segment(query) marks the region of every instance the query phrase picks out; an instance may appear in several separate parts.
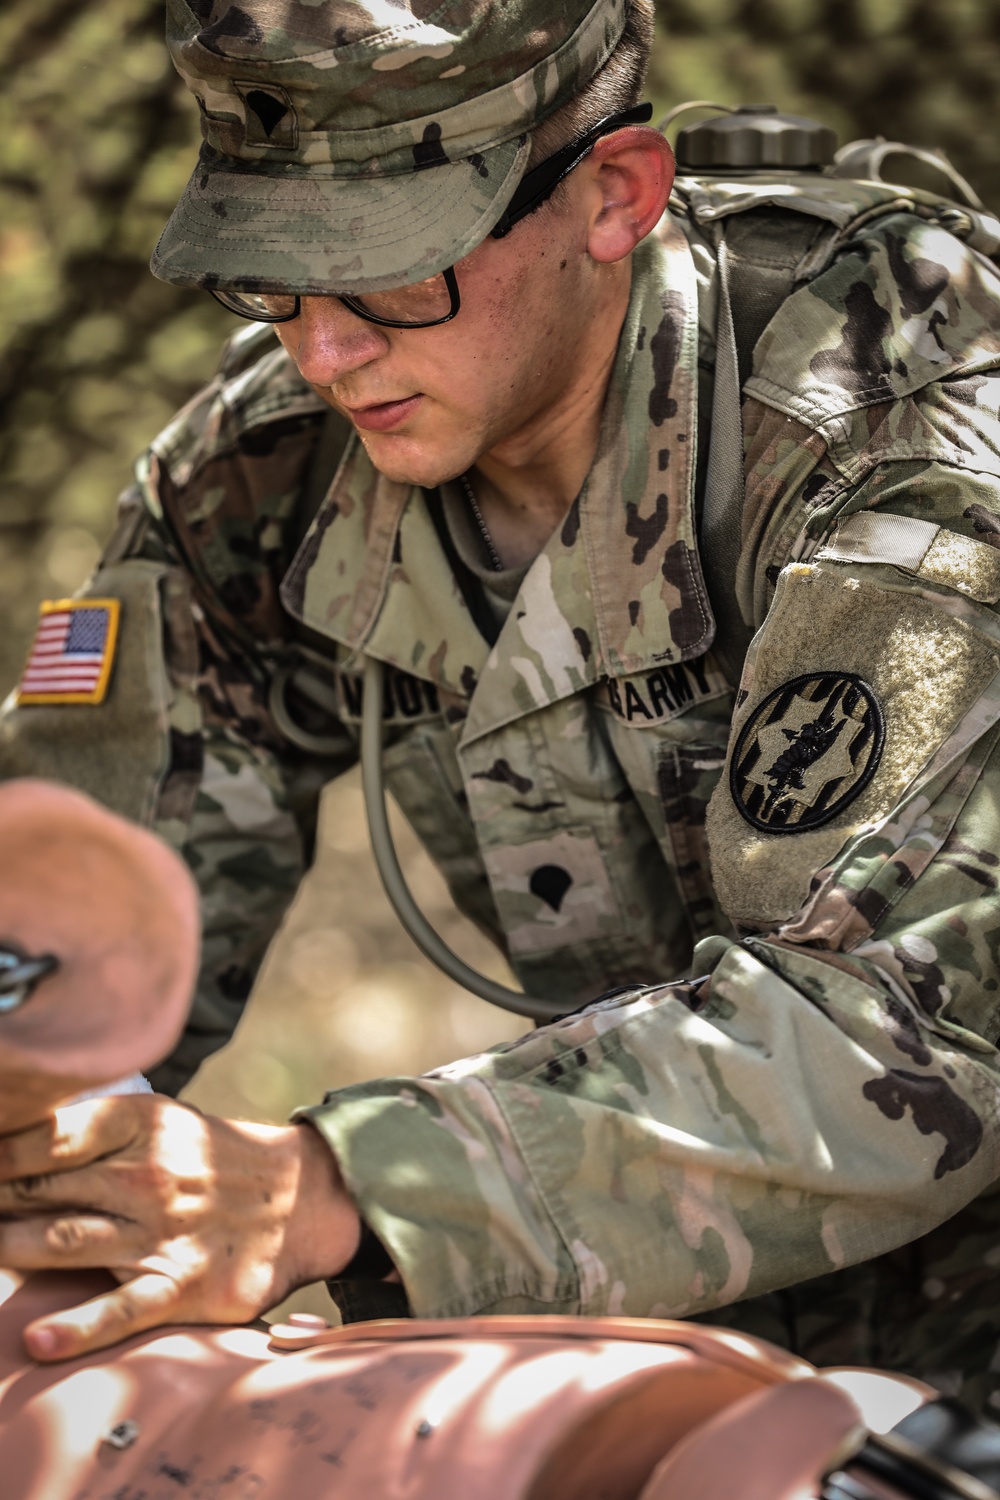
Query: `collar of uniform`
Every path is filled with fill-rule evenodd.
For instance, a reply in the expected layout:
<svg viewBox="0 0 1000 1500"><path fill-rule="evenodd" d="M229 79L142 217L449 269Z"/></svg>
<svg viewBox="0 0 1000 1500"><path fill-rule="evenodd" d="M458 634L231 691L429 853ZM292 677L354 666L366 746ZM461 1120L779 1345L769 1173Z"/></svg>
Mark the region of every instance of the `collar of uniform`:
<svg viewBox="0 0 1000 1500"><path fill-rule="evenodd" d="M352 436L325 498L282 583L281 600L294 618L348 648L350 667L362 652L467 699L489 652L454 581L421 489L392 481L375 470L357 437Z"/></svg>
<svg viewBox="0 0 1000 1500"><path fill-rule="evenodd" d="M480 636L452 575L420 489L392 482L376 472L356 438L350 442L321 507L282 584L282 600L292 616L355 653L365 652L467 698L484 671L490 688L474 697L465 740L580 690L607 676L622 676L695 657L708 649L714 630L695 542L695 499L698 291L690 248L671 218L634 255L632 294L609 387L595 461L578 501L530 570L492 653Z"/></svg>
<svg viewBox="0 0 1000 1500"><path fill-rule="evenodd" d="M715 633L696 547L695 492L697 416L698 287L689 244L675 221L666 217L656 235L635 251L633 289L608 392L595 460L582 494L529 572L483 671L483 690L473 700L462 737L463 744L526 713L573 694L603 678L626 676L704 654Z"/></svg>

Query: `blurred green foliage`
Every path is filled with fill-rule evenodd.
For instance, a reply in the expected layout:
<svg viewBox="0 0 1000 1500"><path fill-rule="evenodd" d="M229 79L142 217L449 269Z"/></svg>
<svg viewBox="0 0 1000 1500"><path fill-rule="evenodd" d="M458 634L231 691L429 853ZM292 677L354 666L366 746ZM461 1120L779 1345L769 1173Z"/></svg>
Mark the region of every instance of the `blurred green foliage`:
<svg viewBox="0 0 1000 1500"><path fill-rule="evenodd" d="M993 120L1000 77L1000 9L993 0L655 0L661 34L651 78L654 95L674 103L687 98L710 98L728 102L771 102L788 111L817 116L837 130L841 141L878 136L943 151L990 205L1000 205L1000 171Z"/></svg>
<svg viewBox="0 0 1000 1500"><path fill-rule="evenodd" d="M0 647L0 684L5 689L16 675L39 597L71 593L87 574L108 527L116 495L128 479L130 459L212 369L218 344L232 321L204 295L184 293L155 281L146 269L150 250L188 174L197 127L192 108L166 56L160 0L7 0L0 16L0 410L0 588L3 592L5 629Z"/></svg>
<svg viewBox="0 0 1000 1500"><path fill-rule="evenodd" d="M4 0L0 23L0 514L0 579L5 627L0 636L0 690L16 677L39 598L72 592L90 569L133 455L209 372L232 319L202 294L182 292L154 281L145 267L155 239L191 168L197 133L196 111L172 73L163 46L161 0ZM661 34L650 85L658 107L694 97L774 103L797 112L819 115L843 138L877 134L943 148L991 204L1000 204L1000 167L992 143L992 108L1000 66L1000 10L993 0L658 0Z"/></svg>

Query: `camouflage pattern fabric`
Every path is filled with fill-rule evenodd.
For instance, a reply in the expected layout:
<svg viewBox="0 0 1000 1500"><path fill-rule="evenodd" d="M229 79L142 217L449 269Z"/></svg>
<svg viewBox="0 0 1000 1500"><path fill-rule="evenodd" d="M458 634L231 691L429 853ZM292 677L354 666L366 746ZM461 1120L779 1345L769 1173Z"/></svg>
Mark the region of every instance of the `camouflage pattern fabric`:
<svg viewBox="0 0 1000 1500"><path fill-rule="evenodd" d="M208 966L187 1060L218 1039L302 867L315 787L353 758L365 652L391 667L385 778L466 910L498 940L525 986L577 1005L614 986L619 992L515 1043L420 1079L384 1080L340 1092L308 1113L334 1149L362 1212L399 1265L412 1309L421 1315L520 1310L703 1316L764 1332L816 1359L906 1368L981 1405L1000 1405L997 1350L997 915L1000 533L1000 353L995 272L912 200L910 208L831 225L823 267L784 304L759 345L745 403L747 491L738 598L758 633L737 696L715 666L696 536L698 415L710 390L716 303L712 242L719 203L704 187L640 252L595 466L577 503L535 563L493 649L478 634L443 552L423 494L379 477L352 441L302 542L294 515L323 411L280 352L256 353L252 332L230 354L226 372L155 443L138 476L148 513L118 550L161 565L194 602L166 638L175 719L151 820L187 852L205 891ZM289 747L274 718L267 684L295 654L326 681L340 711L323 756ZM15 747L30 709L8 713L5 745ZM106 800L114 801L114 744L108 744Z"/></svg>
<svg viewBox="0 0 1000 1500"><path fill-rule="evenodd" d="M625 0L570 0L556 8L537 0L451 0L433 7L351 3L336 0L293 0L277 9L267 0L218 0L207 5L168 0L168 44L179 73L198 100L205 142L198 165L152 256L153 273L176 284L239 289L366 292L419 280L443 270L473 249L496 223L524 173L531 129L581 90L609 57L625 25Z"/></svg>

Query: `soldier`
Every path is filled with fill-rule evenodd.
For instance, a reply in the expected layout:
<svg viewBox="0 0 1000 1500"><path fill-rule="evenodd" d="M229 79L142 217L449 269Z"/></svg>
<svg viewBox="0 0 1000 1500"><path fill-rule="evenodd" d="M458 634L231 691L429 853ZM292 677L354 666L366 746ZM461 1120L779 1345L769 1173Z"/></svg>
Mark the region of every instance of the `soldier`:
<svg viewBox="0 0 1000 1500"><path fill-rule="evenodd" d="M175 1086L227 1034L306 859L317 788L355 758L364 658L387 664L385 778L466 910L503 946L526 990L570 1014L510 1045L419 1079L387 1079L338 1092L281 1130L213 1121L161 1097L90 1101L0 1146L0 1264L113 1268L121 1289L28 1331L37 1358L60 1358L162 1322L250 1317L302 1282L325 1276L394 1296L420 1316L522 1311L710 1316L777 1339L817 1363L869 1362L912 1373L983 1406L996 1401L997 953L1000 516L997 275L946 214L894 192L846 214L832 187L813 186L807 241L772 189L760 264L797 273L757 343L744 389L745 492L729 534L714 504L740 452L728 255L711 195L692 194L667 215L671 154L637 106L652 24L645 0L569 0L556 17L536 0L439 8L322 3L171 4L170 47L203 112L203 156L153 258L158 275L212 292L259 325L230 348L219 376L150 447L99 571L81 599L46 615L3 740L3 768L71 780L182 848L203 889L206 965L187 1040L160 1084Z"/></svg>

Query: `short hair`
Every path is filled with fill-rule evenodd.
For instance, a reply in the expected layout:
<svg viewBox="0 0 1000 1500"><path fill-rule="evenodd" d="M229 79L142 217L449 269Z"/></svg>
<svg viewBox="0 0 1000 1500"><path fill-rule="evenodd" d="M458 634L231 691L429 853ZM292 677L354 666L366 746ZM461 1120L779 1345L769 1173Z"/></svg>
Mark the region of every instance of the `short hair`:
<svg viewBox="0 0 1000 1500"><path fill-rule="evenodd" d="M582 90L539 124L532 133L532 146L528 164L529 169L550 154L582 135L607 116L628 109L640 101L653 44L655 17L654 0L629 0L624 29L615 47L603 65Z"/></svg>

